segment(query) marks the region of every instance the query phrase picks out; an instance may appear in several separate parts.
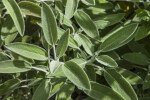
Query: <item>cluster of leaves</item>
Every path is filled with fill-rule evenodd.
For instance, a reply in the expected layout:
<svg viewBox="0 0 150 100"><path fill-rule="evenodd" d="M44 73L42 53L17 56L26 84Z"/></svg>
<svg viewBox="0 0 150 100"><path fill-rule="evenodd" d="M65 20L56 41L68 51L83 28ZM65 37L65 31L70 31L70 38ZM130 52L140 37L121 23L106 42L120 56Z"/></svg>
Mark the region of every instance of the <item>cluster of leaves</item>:
<svg viewBox="0 0 150 100"><path fill-rule="evenodd" d="M143 0L97 0L0 0L0 76L0 99L5 100L79 100L150 100L150 36L149 38L150 30L149 26L150 24L150 3Z"/></svg>

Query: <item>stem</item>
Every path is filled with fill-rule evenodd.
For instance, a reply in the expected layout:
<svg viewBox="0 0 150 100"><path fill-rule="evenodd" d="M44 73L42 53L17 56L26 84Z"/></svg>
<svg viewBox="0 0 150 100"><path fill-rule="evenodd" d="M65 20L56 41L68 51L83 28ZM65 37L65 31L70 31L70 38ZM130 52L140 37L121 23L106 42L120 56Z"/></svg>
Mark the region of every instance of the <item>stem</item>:
<svg viewBox="0 0 150 100"><path fill-rule="evenodd" d="M55 45L53 45L53 50L54 56L54 60L56 60L56 52Z"/></svg>
<svg viewBox="0 0 150 100"><path fill-rule="evenodd" d="M48 72L46 70L36 67L32 67L32 69L33 69L44 72L47 74Z"/></svg>

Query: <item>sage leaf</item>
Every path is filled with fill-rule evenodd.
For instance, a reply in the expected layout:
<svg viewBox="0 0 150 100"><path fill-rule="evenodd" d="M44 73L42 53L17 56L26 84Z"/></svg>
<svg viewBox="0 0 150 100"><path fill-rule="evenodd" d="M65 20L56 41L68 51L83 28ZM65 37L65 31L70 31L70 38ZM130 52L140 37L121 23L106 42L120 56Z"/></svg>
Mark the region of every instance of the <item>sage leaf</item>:
<svg viewBox="0 0 150 100"><path fill-rule="evenodd" d="M84 4L89 5L95 5L95 0L81 0Z"/></svg>
<svg viewBox="0 0 150 100"><path fill-rule="evenodd" d="M141 53L136 53L132 52L134 53L127 53L122 56L122 58L129 62L136 64L145 66L150 64L149 58L145 55Z"/></svg>
<svg viewBox="0 0 150 100"><path fill-rule="evenodd" d="M127 100L138 100L137 95L136 96L135 92L132 87L125 79L125 78L118 73L113 69L107 69L104 74L104 76L106 80L113 90L120 94L121 96L122 94L122 98L123 97Z"/></svg>
<svg viewBox="0 0 150 100"><path fill-rule="evenodd" d="M48 4L47 6L47 4L43 2L42 5L42 10L41 14L42 22L42 27L44 35L45 38L49 45L54 45L57 41L58 36L57 35L57 28L56 19L52 10L49 6Z"/></svg>
<svg viewBox="0 0 150 100"><path fill-rule="evenodd" d="M118 65L115 60L110 57L106 55L102 55L96 58L97 62L98 62L108 67L117 67Z"/></svg>
<svg viewBox="0 0 150 100"><path fill-rule="evenodd" d="M68 19L72 18L77 9L79 1L80 0L67 0L65 11L65 15Z"/></svg>
<svg viewBox="0 0 150 100"><path fill-rule="evenodd" d="M51 97L60 90L65 83L66 79L67 78L52 78L51 81L52 88L50 94L49 95L49 99Z"/></svg>
<svg viewBox="0 0 150 100"><path fill-rule="evenodd" d="M150 87L150 72L148 72L145 78L143 85L143 89L146 90L144 89L149 89Z"/></svg>
<svg viewBox="0 0 150 100"><path fill-rule="evenodd" d="M18 88L18 87L20 84L20 80L18 79L11 79L7 81L6 81L0 85L0 96L1 96L7 93L11 92L17 88Z"/></svg>
<svg viewBox="0 0 150 100"><path fill-rule="evenodd" d="M20 35L23 36L24 35L25 27L24 20L19 7L15 0L2 0L2 1L6 8L12 18L15 25Z"/></svg>
<svg viewBox="0 0 150 100"><path fill-rule="evenodd" d="M120 95L116 92L110 88L104 85L96 83L97 82L92 82L91 80L90 84L91 82L91 90L85 90L84 92L91 97L97 100L127 100L125 99Z"/></svg>
<svg viewBox="0 0 150 100"><path fill-rule="evenodd" d="M1 30L1 34L2 40L4 40L8 37L15 33L17 33L17 30L15 26L12 18L10 17L12 16L7 16L4 22L3 23ZM10 40L9 39L9 41L10 41Z"/></svg>
<svg viewBox="0 0 150 100"><path fill-rule="evenodd" d="M107 15L101 17L95 18L94 21L100 21L98 20L108 21L109 22L108 26L114 25L115 24L119 22L124 18L125 14L123 13L119 13L115 14Z"/></svg>
<svg viewBox="0 0 150 100"><path fill-rule="evenodd" d="M129 25L128 25L116 32L115 32L109 37L101 44L101 52L106 52L111 51L120 47L124 45L130 41L126 41L134 34L135 34L135 32L137 28L137 24L131 24Z"/></svg>
<svg viewBox="0 0 150 100"><path fill-rule="evenodd" d="M37 88L32 98L32 100L48 100L49 94L51 90L51 85L48 79L44 79Z"/></svg>
<svg viewBox="0 0 150 100"><path fill-rule="evenodd" d="M51 61L50 64L50 71L51 73L55 73L55 71L59 68L62 63L58 61Z"/></svg>
<svg viewBox="0 0 150 100"><path fill-rule="evenodd" d="M37 5L34 3L27 1L20 1L22 2L18 2L20 3L18 4L20 8L22 13L25 15L33 16L38 17L40 18L41 16L41 7Z"/></svg>
<svg viewBox="0 0 150 100"><path fill-rule="evenodd" d="M141 23L143 24L139 26L135 36L135 41L136 41L140 40L144 38L150 34L150 30L148 26L150 25L150 23Z"/></svg>
<svg viewBox="0 0 150 100"><path fill-rule="evenodd" d="M70 30L67 30L62 36L60 39L56 49L56 53L57 57L59 57L63 56L63 55L67 49L68 45L69 38Z"/></svg>
<svg viewBox="0 0 150 100"><path fill-rule="evenodd" d="M85 65L86 61L84 59L80 58L76 58L69 60L72 61L78 64L81 68L85 68Z"/></svg>
<svg viewBox="0 0 150 100"><path fill-rule="evenodd" d="M103 20L95 20L94 23L96 25L97 29L103 29L108 26L110 22Z"/></svg>
<svg viewBox="0 0 150 100"><path fill-rule="evenodd" d="M88 36L92 38L99 38L99 34L98 30L96 26L88 14L87 15L84 11L80 10L77 10L77 11L74 16L75 18L75 19L79 25Z"/></svg>
<svg viewBox="0 0 150 100"><path fill-rule="evenodd" d="M86 73L85 72L79 65L72 61L69 61L65 63L65 64L62 68L63 71L66 76L72 83L81 88L85 89L89 89L90 91L90 87L91 88L89 79Z"/></svg>
<svg viewBox="0 0 150 100"><path fill-rule="evenodd" d="M85 68L86 68L86 72L91 82L92 81L96 81L96 75L95 71L94 66L90 65L86 65Z"/></svg>
<svg viewBox="0 0 150 100"><path fill-rule="evenodd" d="M6 55L5 53L1 52L0 53L0 62L3 61L9 60L9 59Z"/></svg>
<svg viewBox="0 0 150 100"><path fill-rule="evenodd" d="M117 70L116 71L124 77L130 84L135 85L143 83L143 79L141 77L134 73L123 68L119 67L115 69Z"/></svg>
<svg viewBox="0 0 150 100"><path fill-rule="evenodd" d="M25 57L12 52L9 54L16 60L20 60L25 61L31 64L34 64L35 63L33 59L30 59Z"/></svg>
<svg viewBox="0 0 150 100"><path fill-rule="evenodd" d="M78 44L76 40L74 39L72 35L70 35L69 39L69 43L68 44L70 47L78 49Z"/></svg>
<svg viewBox="0 0 150 100"><path fill-rule="evenodd" d="M94 51L94 46L90 40L84 35L83 34L79 34L79 38L81 42L81 43L83 46L83 47L85 50L89 55L93 55Z"/></svg>
<svg viewBox="0 0 150 100"><path fill-rule="evenodd" d="M57 94L56 97L56 99L54 100L70 100L71 96L72 93L75 87L73 84L64 84Z"/></svg>
<svg viewBox="0 0 150 100"><path fill-rule="evenodd" d="M24 72L29 71L31 69L31 65L30 64L20 60L6 60L8 61L4 61L0 62L0 73L11 73Z"/></svg>
<svg viewBox="0 0 150 100"><path fill-rule="evenodd" d="M13 52L28 58L38 60L47 60L48 58L47 59L47 54L45 50L38 46L31 44L18 42L17 43L13 43L6 45L5 46L5 47Z"/></svg>

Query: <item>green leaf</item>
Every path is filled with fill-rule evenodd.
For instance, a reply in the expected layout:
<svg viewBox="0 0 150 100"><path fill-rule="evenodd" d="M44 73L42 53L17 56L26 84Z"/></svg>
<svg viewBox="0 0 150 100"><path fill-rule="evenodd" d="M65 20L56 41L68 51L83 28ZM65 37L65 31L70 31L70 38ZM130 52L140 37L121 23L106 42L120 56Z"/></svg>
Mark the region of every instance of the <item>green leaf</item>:
<svg viewBox="0 0 150 100"><path fill-rule="evenodd" d="M57 41L58 36L57 35L57 28L56 19L52 10L49 6L48 4L47 6L47 4L43 2L42 5L42 10L41 14L42 20L42 27L44 35L45 38L49 45L54 45Z"/></svg>
<svg viewBox="0 0 150 100"><path fill-rule="evenodd" d="M134 85L141 84L143 81L141 77L132 72L122 68L117 67L119 68L116 68L116 71L124 77L130 84Z"/></svg>
<svg viewBox="0 0 150 100"><path fill-rule="evenodd" d="M68 42L69 38L70 30L67 30L62 36L60 39L56 49L56 53L57 57L59 57L63 56L63 55L66 51L68 46Z"/></svg>
<svg viewBox="0 0 150 100"><path fill-rule="evenodd" d="M82 10L78 10L75 14L75 16L74 14L75 19L79 25L88 36L92 38L99 38L99 34L98 30L96 26L88 14L87 14L83 11Z"/></svg>
<svg viewBox="0 0 150 100"><path fill-rule="evenodd" d="M76 49L78 48L78 44L76 40L74 39L72 35L70 35L69 40L69 41L68 45L73 48L77 48Z"/></svg>
<svg viewBox="0 0 150 100"><path fill-rule="evenodd" d="M25 15L33 16L38 17L40 18L41 16L41 7L37 5L34 3L27 1L20 1L22 2L18 2L20 3L18 4L20 8L22 13Z"/></svg>
<svg viewBox="0 0 150 100"><path fill-rule="evenodd" d="M121 60L120 59L120 56L116 53L118 52L112 51L108 52L103 53L103 55L107 55L117 61Z"/></svg>
<svg viewBox="0 0 150 100"><path fill-rule="evenodd" d="M85 68L85 65L86 61L84 59L80 58L76 58L69 60L72 61L78 64L81 68Z"/></svg>
<svg viewBox="0 0 150 100"><path fill-rule="evenodd" d="M136 41L140 40L144 38L150 34L150 28L148 27L150 24L150 23L143 23L143 24L139 26L137 32L136 31L135 41Z"/></svg>
<svg viewBox="0 0 150 100"><path fill-rule="evenodd" d="M1 30L1 34L2 40L6 40L4 39L7 38L10 34L10 36L15 33L17 33L17 30L11 17L12 16L7 16L2 26Z"/></svg>
<svg viewBox="0 0 150 100"><path fill-rule="evenodd" d="M8 60L10 59L6 56L7 55L2 52L0 52L0 62L3 61Z"/></svg>
<svg viewBox="0 0 150 100"><path fill-rule="evenodd" d="M146 90L144 89L149 89L150 87L150 72L148 72L146 77L145 78L143 85L143 89Z"/></svg>
<svg viewBox="0 0 150 100"><path fill-rule="evenodd" d="M130 41L127 41L130 37L134 35L137 28L137 24L132 24L128 25L123 28L122 28L119 30L115 32L104 41L101 45L101 50L102 52L106 52L111 51L120 47L128 43Z"/></svg>
<svg viewBox="0 0 150 100"><path fill-rule="evenodd" d="M118 67L118 65L115 60L110 57L106 55L102 55L96 58L97 62L98 62L108 67Z"/></svg>
<svg viewBox="0 0 150 100"><path fill-rule="evenodd" d="M95 0L81 0L84 4L89 5L95 5Z"/></svg>
<svg viewBox="0 0 150 100"><path fill-rule="evenodd" d="M55 73L56 70L60 67L62 63L58 61L54 61L54 60L50 62L50 71L51 73Z"/></svg>
<svg viewBox="0 0 150 100"><path fill-rule="evenodd" d="M97 100L126 100L116 92L110 88L104 85L99 84L95 82L91 82L91 90L88 90L84 91L86 94L93 98Z"/></svg>
<svg viewBox="0 0 150 100"><path fill-rule="evenodd" d="M2 0L4 5L5 5L6 8L12 18L15 25L20 35L23 36L24 35L25 27L23 16L21 14L20 8L19 7L15 0Z"/></svg>
<svg viewBox="0 0 150 100"><path fill-rule="evenodd" d="M47 60L47 54L45 50L38 46L32 44L22 43L16 42L18 43L12 43L4 46L6 47L6 48L14 52L15 53L16 53L25 57L37 60Z"/></svg>
<svg viewBox="0 0 150 100"><path fill-rule="evenodd" d="M138 100L138 99L132 87L125 79L125 78L118 73L113 69L109 69L105 71L104 76L109 85L111 86L113 90L117 92L121 95L127 100Z"/></svg>
<svg viewBox="0 0 150 100"><path fill-rule="evenodd" d="M4 61L0 62L0 73L11 73L24 72L28 71L32 68L30 64L23 61L17 60L12 60L14 61L10 60L6 60L8 61Z"/></svg>
<svg viewBox="0 0 150 100"><path fill-rule="evenodd" d="M95 71L94 66L90 65L86 65L85 68L86 68L86 72L91 82L92 81L96 81L96 75Z"/></svg>
<svg viewBox="0 0 150 100"><path fill-rule="evenodd" d="M57 94L56 97L56 99L54 100L70 100L71 96L72 93L75 87L73 84L64 84Z"/></svg>
<svg viewBox="0 0 150 100"><path fill-rule="evenodd" d="M35 63L33 59L30 59L25 57L12 52L9 54L16 60L20 60L25 61L31 64L34 64Z"/></svg>
<svg viewBox="0 0 150 100"><path fill-rule="evenodd" d="M65 15L68 19L72 18L77 9L79 1L80 0L67 0L65 11Z"/></svg>
<svg viewBox="0 0 150 100"><path fill-rule="evenodd" d="M97 29L103 29L108 26L110 22L103 20L95 20L94 23L96 25Z"/></svg>
<svg viewBox="0 0 150 100"><path fill-rule="evenodd" d="M50 78L54 77L58 78L62 78L63 77L64 79L65 76L63 71L62 70L62 66L64 65L61 65L61 66L57 68L57 69L54 73L50 73L47 77Z"/></svg>
<svg viewBox="0 0 150 100"><path fill-rule="evenodd" d="M48 100L49 94L51 90L51 86L49 80L48 79L44 79L37 88L32 98L32 100Z"/></svg>
<svg viewBox="0 0 150 100"><path fill-rule="evenodd" d="M138 42L135 42L133 41L129 43L128 46L132 52L139 52L147 56L148 57L150 57L150 53L148 51L144 46L143 44L139 44Z"/></svg>
<svg viewBox="0 0 150 100"><path fill-rule="evenodd" d="M37 78L32 80L28 83L28 87L32 87L40 84L43 79L41 78Z"/></svg>
<svg viewBox="0 0 150 100"><path fill-rule="evenodd" d="M7 81L6 81L2 84L0 86L0 96L13 91L15 89L20 85L20 80L16 79L11 79Z"/></svg>
<svg viewBox="0 0 150 100"><path fill-rule="evenodd" d="M60 90L66 81L66 78L51 78L51 83L52 87L51 91L49 95L49 99L51 97Z"/></svg>
<svg viewBox="0 0 150 100"><path fill-rule="evenodd" d="M5 41L5 43L6 45L14 41L18 34L18 32L13 33L8 35L7 36L4 41Z"/></svg>
<svg viewBox="0 0 150 100"><path fill-rule="evenodd" d="M85 89L90 89L91 88L89 80L87 74L85 72L79 65L72 61L67 61L69 62L66 62L64 66L62 68L63 71L66 76L71 82L77 86L82 88Z"/></svg>
<svg viewBox="0 0 150 100"><path fill-rule="evenodd" d="M107 15L100 17L99 17L93 20L96 21L103 20L104 21L108 21L109 22L108 26L114 25L115 24L119 22L124 18L125 14L123 13L116 13L118 14Z"/></svg>
<svg viewBox="0 0 150 100"><path fill-rule="evenodd" d="M149 59L147 56L141 53L127 53L123 55L122 58L129 62L136 64L145 66L150 64Z"/></svg>
<svg viewBox="0 0 150 100"><path fill-rule="evenodd" d="M81 42L81 43L83 46L83 47L85 50L89 55L93 55L94 51L94 46L90 40L90 39L85 36L86 35L80 34L79 33L79 38Z"/></svg>
<svg viewBox="0 0 150 100"><path fill-rule="evenodd" d="M59 12L58 13L57 19L59 20L60 24L65 25L70 27L74 30L73 26L71 25L73 24L72 21L67 18L63 13Z"/></svg>

